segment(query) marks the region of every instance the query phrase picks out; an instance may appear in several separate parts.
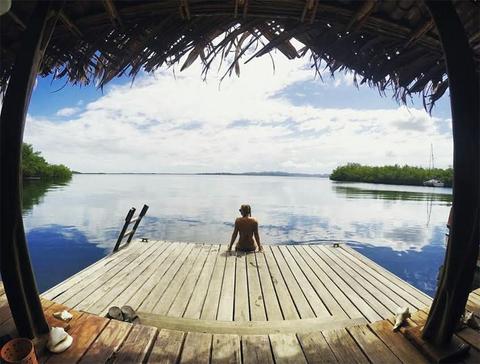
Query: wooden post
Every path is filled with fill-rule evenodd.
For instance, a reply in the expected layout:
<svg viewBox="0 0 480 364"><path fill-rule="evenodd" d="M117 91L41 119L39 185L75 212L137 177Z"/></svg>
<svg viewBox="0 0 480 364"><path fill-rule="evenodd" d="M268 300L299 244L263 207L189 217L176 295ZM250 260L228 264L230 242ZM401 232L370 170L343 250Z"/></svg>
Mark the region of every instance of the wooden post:
<svg viewBox="0 0 480 364"><path fill-rule="evenodd" d="M464 28L451 1L438 1L428 0L426 3L434 20L441 39L447 66L451 104L454 150L453 211L453 222L442 275L429 315L422 334L423 339L437 346L448 346L461 315L464 311L472 283L479 249L479 226L480 182L479 178L480 160L480 138L479 127L480 121L479 102L480 98L479 85L480 81L475 69L474 56Z"/></svg>
<svg viewBox="0 0 480 364"><path fill-rule="evenodd" d="M21 159L22 142L26 115L36 77L41 60L56 22L56 17L51 17L54 11L50 1L39 1L36 6L23 36L21 46L17 54L15 64L3 102L0 119L0 239L0 259L2 280L10 307L19 335L32 338L36 335L48 332L49 328L44 316L31 265L23 225L21 199L22 188ZM58 2L55 7L59 6Z"/></svg>

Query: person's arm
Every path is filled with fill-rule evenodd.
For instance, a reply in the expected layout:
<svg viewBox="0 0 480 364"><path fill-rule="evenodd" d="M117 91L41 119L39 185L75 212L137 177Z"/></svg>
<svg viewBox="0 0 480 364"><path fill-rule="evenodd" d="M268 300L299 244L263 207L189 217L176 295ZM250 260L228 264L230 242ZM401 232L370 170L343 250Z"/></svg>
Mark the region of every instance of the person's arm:
<svg viewBox="0 0 480 364"><path fill-rule="evenodd" d="M255 225L254 232L254 236L257 243L258 248L260 252L264 252L263 247L261 244L258 229L258 222L256 222Z"/></svg>
<svg viewBox="0 0 480 364"><path fill-rule="evenodd" d="M237 237L239 231L237 221L235 221L235 225L233 233L231 239L231 241L228 247L228 251L231 251L232 249L232 247Z"/></svg>

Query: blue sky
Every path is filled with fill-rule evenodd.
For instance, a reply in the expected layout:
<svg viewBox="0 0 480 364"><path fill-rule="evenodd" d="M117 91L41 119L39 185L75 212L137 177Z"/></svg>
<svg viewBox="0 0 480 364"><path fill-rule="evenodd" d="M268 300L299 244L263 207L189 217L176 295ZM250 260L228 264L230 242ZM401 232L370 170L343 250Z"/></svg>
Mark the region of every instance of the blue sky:
<svg viewBox="0 0 480 364"><path fill-rule="evenodd" d="M397 103L388 91L386 97L381 97L377 90L364 85L357 89L353 84L352 74L341 73L332 78L327 71L320 80L309 66L308 58L289 61L281 55L275 55L275 72L267 56L242 66L240 78L233 76L220 82L222 74L211 71L206 82L201 79L201 65L195 64L183 72L162 69L154 74L139 74L134 83L125 77L116 79L101 91L93 85L81 86L65 85L65 80L38 79L29 110L25 138L51 162L62 163L82 172L195 172L280 170L294 172L329 172L339 164L350 162L370 164L408 164L428 166L431 142L434 146L436 166L445 167L452 164L452 143L448 92L436 105L431 116L424 111L421 99L417 97L406 107Z"/></svg>

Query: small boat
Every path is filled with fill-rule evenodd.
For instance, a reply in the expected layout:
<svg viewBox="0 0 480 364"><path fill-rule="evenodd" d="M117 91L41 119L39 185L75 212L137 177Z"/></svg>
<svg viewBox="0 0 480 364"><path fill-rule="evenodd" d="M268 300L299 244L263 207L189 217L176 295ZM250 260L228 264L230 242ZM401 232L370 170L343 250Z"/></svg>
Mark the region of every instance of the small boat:
<svg viewBox="0 0 480 364"><path fill-rule="evenodd" d="M423 182L424 187L425 186L432 187L444 187L444 183L434 178L431 179ZM429 171L431 172L434 168L434 159L433 148L433 144L431 144L431 151L429 165Z"/></svg>
<svg viewBox="0 0 480 364"><path fill-rule="evenodd" d="M424 181L423 184L424 186L433 187L444 187L444 183L436 179L429 179L431 180Z"/></svg>

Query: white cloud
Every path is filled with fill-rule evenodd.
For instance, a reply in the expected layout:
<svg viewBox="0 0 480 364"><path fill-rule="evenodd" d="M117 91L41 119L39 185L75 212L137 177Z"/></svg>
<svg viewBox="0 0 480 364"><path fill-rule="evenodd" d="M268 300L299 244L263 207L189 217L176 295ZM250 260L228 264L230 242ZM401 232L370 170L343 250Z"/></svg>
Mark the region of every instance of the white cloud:
<svg viewBox="0 0 480 364"><path fill-rule="evenodd" d="M200 65L195 65L174 77L171 71L161 71L152 76L142 76L132 85L113 86L105 95L86 105L82 113L76 106L59 110L56 114L68 117L63 123L29 116L25 138L53 162L67 164L76 170L85 171L185 172L224 171L280 170L310 172L328 172L339 164L351 161L372 164L395 163L428 165L430 143L434 143L437 166L451 165L452 151L451 134L438 132L438 125L445 125L445 120L429 116L424 110L395 106L390 109L339 109L293 104L282 90L291 85L313 79L313 71L304 60L289 61L277 56L275 75L268 57L243 66L241 78L225 78L221 84L212 72L205 83L200 78ZM336 77L344 85L352 84L351 74ZM327 87L334 87L335 81L326 76Z"/></svg>
<svg viewBox="0 0 480 364"><path fill-rule="evenodd" d="M56 112L57 117L58 116L66 117L71 116L79 112L81 109L77 107L68 107L60 109Z"/></svg>

